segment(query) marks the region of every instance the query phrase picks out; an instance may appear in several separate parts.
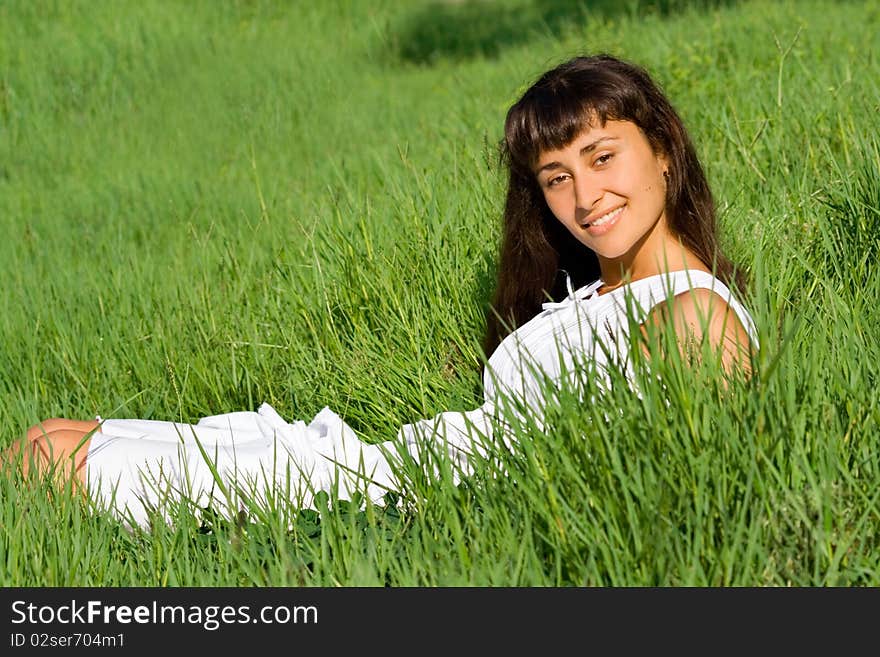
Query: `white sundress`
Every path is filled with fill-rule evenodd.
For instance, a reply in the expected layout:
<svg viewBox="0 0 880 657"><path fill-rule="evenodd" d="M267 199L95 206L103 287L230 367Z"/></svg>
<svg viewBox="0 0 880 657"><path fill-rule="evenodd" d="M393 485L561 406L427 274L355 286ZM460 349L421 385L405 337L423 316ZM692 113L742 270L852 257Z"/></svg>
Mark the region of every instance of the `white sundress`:
<svg viewBox="0 0 880 657"><path fill-rule="evenodd" d="M755 345L758 339L751 316L720 280L700 270L682 270L644 278L599 296L600 280L572 292L561 302L544 303L542 312L506 337L489 358L483 374L484 404L468 412L451 411L401 427L395 440L377 444L364 443L339 416L325 406L310 422L287 422L269 405L264 403L255 411L242 411L204 417L195 425L165 421L130 419L105 419L92 437L87 457L87 487L92 498L125 521L147 526L151 511L183 497L202 508L210 504L219 511L236 510L241 493L263 504L292 499L297 508L314 508L314 496L320 491L334 491L342 499L349 499L355 491L378 503L388 491L400 491L394 461L406 452L419 461L429 452L449 455L456 480L468 471L467 454L487 443L503 402L514 400L540 414L547 382L562 382L587 358L596 363L598 373L615 363L627 368L628 327L643 322L654 305L694 288L712 289L732 308ZM503 445L512 447L510 436L503 436Z"/></svg>

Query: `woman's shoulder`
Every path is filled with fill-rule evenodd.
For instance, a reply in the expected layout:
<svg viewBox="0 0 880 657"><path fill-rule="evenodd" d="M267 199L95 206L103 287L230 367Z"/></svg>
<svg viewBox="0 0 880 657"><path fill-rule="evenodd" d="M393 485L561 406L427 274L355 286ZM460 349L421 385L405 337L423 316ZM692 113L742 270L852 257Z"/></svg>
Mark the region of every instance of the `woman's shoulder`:
<svg viewBox="0 0 880 657"><path fill-rule="evenodd" d="M651 281L652 286L662 290L663 294L649 311L645 325L650 327L671 326L682 343L699 344L706 341L714 347L719 347L725 352L725 359L741 360L741 355L758 346L757 333L751 315L725 284L711 273L700 270L686 270L678 272L671 272L662 279Z"/></svg>

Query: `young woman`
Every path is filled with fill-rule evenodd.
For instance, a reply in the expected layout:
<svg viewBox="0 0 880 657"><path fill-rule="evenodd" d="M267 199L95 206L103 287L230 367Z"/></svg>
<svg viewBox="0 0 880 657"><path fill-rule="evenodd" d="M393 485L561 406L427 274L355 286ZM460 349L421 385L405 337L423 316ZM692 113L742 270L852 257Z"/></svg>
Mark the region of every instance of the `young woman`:
<svg viewBox="0 0 880 657"><path fill-rule="evenodd" d="M167 498L228 507L239 491L254 495L296 495L298 505L310 506L315 492L337 486L340 498L359 488L375 501L398 487L393 460L403 452L420 459L439 445L461 472L467 472L467 455L476 445L473 436L491 436L505 400L540 415L549 386L560 385L589 362L599 388L609 367L621 367L631 376L630 339L634 330L654 335L653 327L673 331L682 349L707 343L716 349L725 368L747 370L756 338L752 319L729 289L743 289L743 283L719 249L712 196L694 148L676 111L643 69L613 57L603 55L571 59L546 73L508 110L502 147L509 173L498 281L487 328L483 406L470 412L449 412L401 428L397 441L375 445L362 443L341 419L326 407L309 423L287 423L266 403L257 412L237 412L204 418L195 425L143 420L74 421L54 418L33 426L6 456L21 458L24 466L70 478L96 500L141 525Z"/></svg>

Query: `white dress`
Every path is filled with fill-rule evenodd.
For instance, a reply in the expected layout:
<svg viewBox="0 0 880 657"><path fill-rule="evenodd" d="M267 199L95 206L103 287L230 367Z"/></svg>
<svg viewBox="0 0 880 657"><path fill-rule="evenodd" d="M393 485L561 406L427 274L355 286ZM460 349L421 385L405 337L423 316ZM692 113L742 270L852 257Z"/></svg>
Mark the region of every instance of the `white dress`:
<svg viewBox="0 0 880 657"><path fill-rule="evenodd" d="M166 510L165 502L186 499L200 507L210 506L222 512L239 509L244 495L263 505L293 503L295 508L314 508L314 495L320 491L333 491L343 500L356 491L378 503L388 491L398 491L396 460L408 454L420 462L439 453L449 457L456 479L468 471L468 453L485 448L495 429L497 439L500 407L527 409L540 418L548 382L561 384L589 359L600 374L615 365L631 376L627 345L630 328L642 323L655 305L690 289L703 288L715 291L734 311L754 343L758 341L751 316L720 280L700 270L682 270L641 279L598 296L601 280L572 292L562 302L545 303L539 314L504 339L489 359L483 374L484 404L469 412L451 411L402 427L395 440L377 444L364 443L340 417L326 407L307 424L302 421L287 422L267 403L255 410L204 417L195 425L153 420L106 419L92 437L87 458L87 486L92 498L127 521L146 526L151 509ZM501 445L513 447L511 436L501 436Z"/></svg>

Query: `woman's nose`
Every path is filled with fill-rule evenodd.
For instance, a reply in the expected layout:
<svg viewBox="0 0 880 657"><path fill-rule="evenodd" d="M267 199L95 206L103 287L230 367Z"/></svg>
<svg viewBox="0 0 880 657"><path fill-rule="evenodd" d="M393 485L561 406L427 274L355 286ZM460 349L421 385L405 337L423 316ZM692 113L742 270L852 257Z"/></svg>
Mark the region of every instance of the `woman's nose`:
<svg viewBox="0 0 880 657"><path fill-rule="evenodd" d="M574 180L575 198L576 208L587 212L591 211L601 197L601 192L593 182L589 180L589 176L576 176Z"/></svg>

